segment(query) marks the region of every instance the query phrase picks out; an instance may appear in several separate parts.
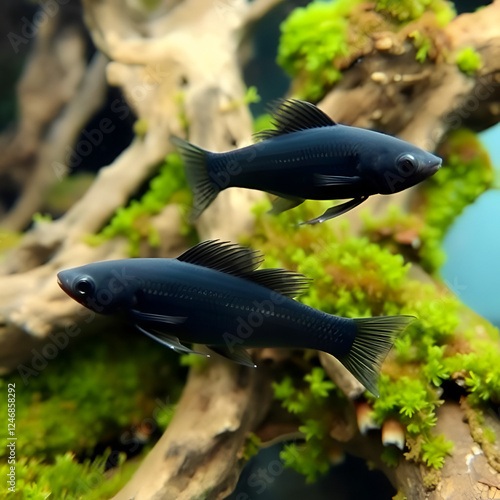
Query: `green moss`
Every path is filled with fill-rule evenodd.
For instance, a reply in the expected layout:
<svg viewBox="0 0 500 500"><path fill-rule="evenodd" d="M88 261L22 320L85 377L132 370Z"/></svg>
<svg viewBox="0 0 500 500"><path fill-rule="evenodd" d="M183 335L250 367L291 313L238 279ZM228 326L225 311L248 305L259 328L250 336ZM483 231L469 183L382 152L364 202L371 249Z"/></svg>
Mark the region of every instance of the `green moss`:
<svg viewBox="0 0 500 500"><path fill-rule="evenodd" d="M359 4L359 0L340 0L333 2L314 1L305 7L295 9L287 19L282 23L281 28L282 33L278 50L277 62L293 77L299 77L302 81L302 87L299 97L315 100L319 99L323 93L324 86L330 86L341 78L341 72L334 64L335 59L347 56L350 51L347 36L349 21L349 15L354 5Z"/></svg>
<svg viewBox="0 0 500 500"><path fill-rule="evenodd" d="M381 454L381 459L384 463L390 467L396 467L401 459L401 453L396 447L390 446L392 447L385 447Z"/></svg>
<svg viewBox="0 0 500 500"><path fill-rule="evenodd" d="M436 16L439 26L442 27L448 23L457 15L452 2L441 0L377 0L377 10L384 12L392 18L400 22L404 23L416 20L422 16L427 11L433 12Z"/></svg>
<svg viewBox="0 0 500 500"><path fill-rule="evenodd" d="M444 463L444 460L447 455L450 455L453 448L453 443L449 441L446 441L443 435L440 435L433 437L422 444L422 457L427 466L437 469L441 469Z"/></svg>
<svg viewBox="0 0 500 500"><path fill-rule="evenodd" d="M170 154L166 159L165 164L161 166L159 174L151 180L149 190L138 200L132 200L128 206L119 208L107 226L98 234L88 238L89 244L99 244L104 241L119 236L125 236L129 241L129 252L131 256L138 256L141 241L147 240L152 247L159 244L158 235L150 221L151 216L157 214L169 203L178 203L186 211L191 202L191 194L186 181L182 162L178 154ZM187 225L184 229L187 233L191 230Z"/></svg>
<svg viewBox="0 0 500 500"><path fill-rule="evenodd" d="M418 49L415 57L418 62L423 63L426 61L428 53L432 46L432 41L429 37L424 35L420 31L416 30L411 32L409 36L412 39L415 46Z"/></svg>
<svg viewBox="0 0 500 500"><path fill-rule="evenodd" d="M34 213L32 218L33 222L40 224L53 222L52 221L52 215L50 214L43 214L39 212L35 212L37 213Z"/></svg>
<svg viewBox="0 0 500 500"><path fill-rule="evenodd" d="M306 373L302 381L297 383L297 388L290 377L283 378L281 382L274 382L273 386L275 398L281 401L284 408L296 415L302 423L299 427L299 431L305 435L305 443L300 445L294 444L286 445L281 452L280 456L284 463L285 467L289 467L304 475L307 482L313 482L328 471L331 465L328 450L334 444L328 434L328 430L331 426L332 411L330 395L334 394L340 399L340 393L331 380L325 378L325 371L319 367L313 367L310 373Z"/></svg>
<svg viewBox="0 0 500 500"><path fill-rule="evenodd" d="M78 342L78 348L61 351L56 359L48 360L45 368L41 369L43 356L31 365L28 361L19 367L20 373L0 380L0 387L5 387L9 383L16 383L16 427L20 429L17 441L17 452L19 456L36 457L50 462L56 455L65 453L69 450L81 456L91 453L95 446L103 440L118 439L125 428L151 415L157 406L156 397L167 395L161 385L167 379L159 373L176 373L163 367L166 351L141 339L127 339L126 345L116 338L110 343ZM169 397L177 397L179 389L174 386L180 382L174 377L168 385L170 392ZM0 410L6 412L7 399L0 401ZM2 446L0 456L5 456L8 450Z"/></svg>
<svg viewBox="0 0 500 500"><path fill-rule="evenodd" d="M444 159L443 166L440 171L429 179L422 187L422 191L425 198L424 225L420 233L422 244L420 255L424 268L430 271L438 269L444 261L444 254L441 249L441 242L448 228L465 207L474 201L482 193L492 185L494 175L490 157L475 133L466 129L459 129L451 133L441 146L439 152Z"/></svg>
<svg viewBox="0 0 500 500"><path fill-rule="evenodd" d="M272 119L271 115L269 113L265 113L260 115L254 119L253 126L253 130L254 134L262 131L265 130L273 128Z"/></svg>
<svg viewBox="0 0 500 500"><path fill-rule="evenodd" d="M410 314L417 318L396 341L395 347L383 367L383 373L378 382L380 398L369 397L373 402L375 419L380 423L389 418L397 418L406 429L411 458L432 467L440 468L451 446L433 433L437 420L436 411L442 402L438 396L443 381L456 377L457 372L464 373L466 388L481 401L490 399L495 401L500 393L500 351L498 345L498 331L464 307L452 294L434 284L424 284L411 278L410 264L400 255L391 253L391 247L370 242L367 238L350 236L347 221L340 221L336 224L301 227L297 231L297 223L321 212L329 203L307 202L295 209L273 217L265 215L270 203L264 201L255 206L257 221L252 243L267 255L263 267L283 267L301 272L314 280L312 287L297 300L323 311L345 317L374 316L382 314ZM313 405L312 386L315 375L313 371L308 377L310 387L306 392L290 377L285 377L275 388L275 394L289 412L299 416L303 424L301 429L311 441L317 441L322 432L322 420L311 421L307 413ZM290 452L307 453L308 459L300 458L296 467L313 478L327 452L328 444L323 442L323 449L307 450L293 446L284 456L291 460ZM386 218L384 227L405 231L414 225L417 215L405 216L394 209ZM324 392L330 394L328 401L335 400L339 392L327 386ZM366 218L368 225L374 224L372 219ZM394 463L397 457L389 458Z"/></svg>
<svg viewBox="0 0 500 500"><path fill-rule="evenodd" d="M259 437L253 433L250 433L246 440L242 457L246 461L247 461L259 452L261 445L261 441Z"/></svg>
<svg viewBox="0 0 500 500"><path fill-rule="evenodd" d="M460 70L464 73L470 76L474 75L482 67L482 63L481 56L471 47L465 47L457 54L455 62Z"/></svg>
<svg viewBox="0 0 500 500"><path fill-rule="evenodd" d="M408 0L404 1L382 0L370 4L357 0L320 1L316 0L304 7L295 9L281 25L282 32L278 52L278 62L294 79L292 91L297 97L317 101L337 82L342 78L342 71L351 66L356 59L373 51L373 34L390 31L398 33L407 23L416 21L426 12L428 17L422 25L432 27L429 32L436 33L436 27L444 27L456 14L452 3L442 0ZM414 42L418 49L417 60L423 62L434 43L429 36L421 34L415 29L414 34Z"/></svg>
<svg viewBox="0 0 500 500"><path fill-rule="evenodd" d="M450 372L458 372L465 370L466 374L465 379L466 388L471 392L470 399L471 404L479 405L480 403L491 400L495 402L500 402L500 353L498 349L492 349L491 342L483 340L471 339L471 341L474 345L476 351L465 354L460 353L453 357L445 361Z"/></svg>
<svg viewBox="0 0 500 500"><path fill-rule="evenodd" d="M86 459L81 463L77 462L70 452L56 457L53 464L46 464L36 459L23 457L16 462L16 492L9 492L8 498L15 500L44 500L48 498L53 498L69 500L99 500L103 498L109 498L118 492L130 478L137 467L139 462L124 464L124 454L110 456L109 449L103 456L92 461ZM111 475L104 470L107 459L115 460L116 466L113 470ZM5 478L9 469L7 464L2 464L0 468L0 473Z"/></svg>

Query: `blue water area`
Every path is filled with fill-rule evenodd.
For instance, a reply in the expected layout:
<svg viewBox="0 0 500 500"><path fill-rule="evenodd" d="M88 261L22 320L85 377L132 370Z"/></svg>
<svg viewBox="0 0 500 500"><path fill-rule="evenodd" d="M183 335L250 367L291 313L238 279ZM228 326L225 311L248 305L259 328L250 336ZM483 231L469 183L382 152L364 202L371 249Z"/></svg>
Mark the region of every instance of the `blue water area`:
<svg viewBox="0 0 500 500"><path fill-rule="evenodd" d="M500 295L499 291L500 281L500 190L492 189L482 195L457 218L444 239L444 249L447 255L447 261L441 270L441 274L447 283L463 302L495 325L500 327ZM497 176L500 176L500 124L489 129L481 134L481 139L486 146L497 169Z"/></svg>

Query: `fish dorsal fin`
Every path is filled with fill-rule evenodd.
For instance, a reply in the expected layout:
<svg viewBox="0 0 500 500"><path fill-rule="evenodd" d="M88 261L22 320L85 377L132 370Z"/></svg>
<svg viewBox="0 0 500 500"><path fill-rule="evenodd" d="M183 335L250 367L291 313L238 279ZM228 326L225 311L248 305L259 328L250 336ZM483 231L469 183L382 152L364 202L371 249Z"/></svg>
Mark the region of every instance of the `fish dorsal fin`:
<svg viewBox="0 0 500 500"><path fill-rule="evenodd" d="M177 260L210 268L222 272L240 277L245 277L246 275L255 271L263 260L263 256L258 252L251 249L227 242L222 242L218 240L208 240L196 245L177 258Z"/></svg>
<svg viewBox="0 0 500 500"><path fill-rule="evenodd" d="M265 287L287 297L295 297L307 289L310 280L301 274L283 269L268 269L256 270L263 260L263 255L254 250L234 244L217 240L209 240L196 245L177 258L177 260L206 267L242 278L254 283Z"/></svg>
<svg viewBox="0 0 500 500"><path fill-rule="evenodd" d="M281 295L292 298L304 292L308 287L311 281L310 279L299 273L282 269L264 269L260 270L257 270L246 276L247 279L255 283L270 289Z"/></svg>
<svg viewBox="0 0 500 500"><path fill-rule="evenodd" d="M275 103L271 112L274 129L264 130L253 135L256 140L263 140L282 135L307 129L337 125L333 120L316 106L308 102L292 99L278 99Z"/></svg>

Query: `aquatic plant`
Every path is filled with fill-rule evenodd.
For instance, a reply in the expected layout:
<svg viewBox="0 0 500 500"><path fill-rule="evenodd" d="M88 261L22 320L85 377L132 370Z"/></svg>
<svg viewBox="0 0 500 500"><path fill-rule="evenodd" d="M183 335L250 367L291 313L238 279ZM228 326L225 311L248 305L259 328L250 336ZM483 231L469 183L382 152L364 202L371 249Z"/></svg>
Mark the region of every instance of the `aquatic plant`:
<svg viewBox="0 0 500 500"><path fill-rule="evenodd" d="M431 284L425 285L409 277L410 266L400 254L393 255L389 248L369 242L366 238L350 236L345 220L335 227L305 227L298 231L291 228L309 215L309 203L273 218L265 215L265 201L255 207L258 222L256 230L258 245L266 254L265 266L282 266L302 272L314 279L312 287L297 300L327 312L349 317L385 314L411 314L418 318L398 339L384 366L378 385L380 397L366 396L373 406L373 418L380 424L390 418L396 418L407 432L408 459L425 464L432 469L440 469L454 445L433 431L437 421L436 410L443 402L439 396L443 381L457 378L460 371L473 406L482 401L496 401L500 396L500 351L498 347L498 331L471 313L452 295ZM328 444L318 427L306 419L311 406L313 386L304 391L293 384L291 379L286 377L275 387L275 396L288 411L299 416L303 423L302 430L309 438L300 450L301 459L297 462L286 450L295 450L286 446L283 458L288 465L306 474L310 481L327 468ZM397 464L399 456L395 450L384 452L382 459L393 465ZM332 384L321 391L324 397L339 398ZM429 484L436 482L438 477L430 473L428 477Z"/></svg>
<svg viewBox="0 0 500 500"><path fill-rule="evenodd" d="M138 465L131 462L125 463L125 454L117 454L110 457L111 451L107 450L102 456L93 460L87 459L79 463L71 452L56 456L53 464L47 464L35 458L21 457L16 463L16 492L8 492L8 498L15 500L45 500L49 498L56 498L68 500L97 500L111 497L128 481ZM115 460L115 466L111 474L105 472L105 467L110 458ZM0 473L5 477L10 468L6 462L0 466Z"/></svg>
<svg viewBox="0 0 500 500"><path fill-rule="evenodd" d="M324 2L316 0L306 6L295 9L281 25L281 34L277 62L294 78L292 91L297 97L315 101L319 100L325 93L327 89L342 78L342 71L350 66L356 59L373 50L373 42L376 33L391 31L397 33L410 22L415 22L426 12L429 17L424 23L422 32L416 29L409 34L418 50L416 57L418 61L423 62L434 43L432 39L432 30L428 30L426 26L431 26L430 15L434 18L436 27L443 28L456 14L452 3L444 0L410 0L402 2L390 0L379 0L371 6L358 0L354 1L342 0Z"/></svg>
<svg viewBox="0 0 500 500"><path fill-rule="evenodd" d="M424 268L431 271L439 268L444 260L444 255L440 247L441 242L448 228L465 207L471 203L493 183L494 173L489 155L475 133L466 129L459 129L450 133L448 137L440 147L439 154L444 158L443 167L438 174L430 178L422 187L425 208L423 213L424 225L420 232L422 243L420 254L422 264Z"/></svg>
<svg viewBox="0 0 500 500"><path fill-rule="evenodd" d="M330 392L336 390L337 398L341 397L334 383L325 377L324 369L315 366L309 373L305 374L301 388L296 388L290 376L284 377L281 381L273 383L274 395L288 411L296 415L302 423L299 427L299 431L305 435L305 444L286 444L279 454L286 467L290 467L305 476L308 483L313 482L328 471L331 465L328 450L333 444L328 432L332 424L331 420L332 414L328 409Z"/></svg>
<svg viewBox="0 0 500 500"><path fill-rule="evenodd" d="M16 468L17 492L11 498L26 498L26 492L31 492L29 498L45 498L49 495L58 498L91 500L111 495L125 484L136 467L134 463L124 464L126 454L136 454L144 445L133 433L143 425L148 434L164 430L173 415L173 405L179 396L181 383L175 367L177 357L173 356L173 369L165 365L165 358L172 354L160 349L145 339L130 337L125 344L121 335L104 342L80 341L50 361L41 372L23 364L19 366L20 373L0 379L0 388L6 388L8 383L16 383L16 428L21 430L17 433L16 450L17 459ZM97 446L109 444L110 449L99 458L91 459ZM105 471L105 463L115 468L111 478ZM7 398L0 401L0 410L6 413ZM9 450L3 445L0 455L5 457ZM0 471L7 470L9 464L5 462Z"/></svg>
<svg viewBox="0 0 500 500"><path fill-rule="evenodd" d="M482 65L481 56L471 47L465 47L458 53L455 60L458 67L462 72L470 76L476 73L480 69Z"/></svg>
<svg viewBox="0 0 500 500"><path fill-rule="evenodd" d="M417 20L426 12L431 12L435 14L439 26L443 27L455 17L456 13L452 2L444 0L377 0L376 5L376 9L386 14L396 20L403 23Z"/></svg>

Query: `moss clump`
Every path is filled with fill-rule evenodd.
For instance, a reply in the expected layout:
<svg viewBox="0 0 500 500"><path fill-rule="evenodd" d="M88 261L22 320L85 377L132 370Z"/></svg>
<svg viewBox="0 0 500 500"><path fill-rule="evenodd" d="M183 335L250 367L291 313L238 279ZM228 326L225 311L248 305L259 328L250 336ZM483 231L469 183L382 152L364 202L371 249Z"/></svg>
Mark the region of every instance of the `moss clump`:
<svg viewBox="0 0 500 500"><path fill-rule="evenodd" d="M418 20L425 12L434 12L439 26L443 27L451 21L457 15L453 3L448 1L442 0L377 0L377 10L385 13L394 19L402 23Z"/></svg>
<svg viewBox="0 0 500 500"><path fill-rule="evenodd" d="M481 56L471 47L465 47L457 54L455 62L460 70L461 71L469 76L473 75L482 68L482 63Z"/></svg>
<svg viewBox="0 0 500 500"><path fill-rule="evenodd" d="M281 26L282 33L278 50L278 63L293 77L299 77L302 81L301 97L317 100L322 96L324 86L330 86L341 78L341 70L335 66L334 61L349 54L350 50L347 37L349 24L349 16L354 5L359 4L360 0L339 0L335 2L324 2L316 1L312 2L306 7L295 9Z"/></svg>
<svg viewBox="0 0 500 500"><path fill-rule="evenodd" d="M417 50L415 57L418 62L423 63L426 61L429 52L432 48L432 42L431 38L423 34L418 30L414 30L416 31L411 32L409 36L412 40Z"/></svg>
<svg viewBox="0 0 500 500"><path fill-rule="evenodd" d="M459 129L451 133L443 143L438 152L444 159L443 168L422 185L422 192L425 199L423 216L424 222L420 235L422 246L420 251L421 263L426 270L433 271L437 270L444 261L444 254L441 248L441 242L451 224L467 205L471 204L481 194L492 185L494 176L493 169L489 155L475 133L466 129Z"/></svg>
<svg viewBox="0 0 500 500"><path fill-rule="evenodd" d="M159 246L158 233L152 225L150 219L153 215L157 214L169 203L178 203L185 211L190 204L192 196L186 182L182 160L178 154L170 154L160 169L159 174L151 180L149 190L138 200L132 200L128 206L119 208L110 222L99 234L88 237L88 243L93 244L99 244L104 241L119 236L125 236L129 241L129 250L130 256L138 256L141 241L146 240L152 246ZM186 226L185 231L189 233L190 229Z"/></svg>
<svg viewBox="0 0 500 500"><path fill-rule="evenodd" d="M315 0L305 7L295 9L281 25L282 34L278 50L278 62L294 79L292 91L297 97L317 101L342 77L342 71L350 66L360 57L373 51L373 47L379 33L392 32L397 33L410 22L417 22L425 12L428 18L421 23L422 35L418 29L413 31L414 42L418 49L417 60L424 61L431 50L437 54L439 44L434 44L432 37L437 35L437 31L456 15L451 2L440 0L410 0L406 1L380 0L371 4L358 0L319 1ZM403 40L407 36L406 32L402 36Z"/></svg>
<svg viewBox="0 0 500 500"><path fill-rule="evenodd" d="M51 356L44 361L40 355L35 362L19 365L19 373L0 379L0 389L6 390L8 383L16 384L16 469L17 491L11 498L27 499L59 498L91 500L110 497L126 483L138 464L124 463L125 454L134 455L143 447L145 441L135 437L135 430L145 430L155 437L168 425L175 408L171 403L177 401L181 388L181 376L178 372L177 356L147 340L135 335L129 338L125 332L118 336L104 336L97 342L87 339L61 349L56 357ZM7 397L0 400L0 412L7 413ZM2 443L0 454L4 461L9 449ZM99 456L107 445L114 449L95 459L96 452ZM7 473L7 464L0 467L0 473ZM164 362L168 357L172 357L173 363ZM42 348L39 354L50 352ZM112 466L112 473L104 472Z"/></svg>
<svg viewBox="0 0 500 500"><path fill-rule="evenodd" d="M391 253L391 248L374 243L365 238L349 236L347 221L340 221L336 224L301 227L297 232L297 223L319 213L328 203L308 202L292 210L271 218L264 213L270 205L262 202L254 209L257 216L256 233L252 242L266 254L265 267L283 267L301 272L314 279L313 286L297 300L323 311L345 317L409 314L418 318L397 340L383 367L383 373L378 382L380 397L376 399L367 395L373 402L375 419L380 422L390 418L398 419L407 430L408 459L413 459L434 469L440 468L452 445L433 432L436 422L436 410L442 403L439 397L443 381L462 377L468 390L482 400L496 400L500 386L500 350L498 344L498 331L465 307L450 293L436 284L424 284L411 278L410 266L401 255ZM308 394L295 387L291 380L286 379L274 390L289 411L296 414L308 408ZM318 446L323 446L322 451L316 449L308 455L307 443L303 453L294 445L290 461L297 455L301 457L296 467L312 477L322 467L323 461L316 458L328 455L327 443L324 439ZM411 225L414 215L407 220L392 212L387 219L394 224ZM314 423L302 429L312 439L321 432ZM398 459L397 455L388 458L395 464ZM335 399L337 392L332 392L328 400Z"/></svg>
<svg viewBox="0 0 500 500"><path fill-rule="evenodd" d="M291 377L287 376L279 383L273 383L275 398L282 401L282 406L299 418L302 423L298 430L305 435L305 443L299 445L294 443L285 446L280 454L285 466L292 468L305 476L308 483L316 481L322 475L327 473L331 465L328 451L333 444L333 440L329 436L329 430L332 425L332 411L341 401L341 394L331 380L325 379L325 371L319 367L315 367L304 376L300 388L296 388ZM331 391L336 392L337 400L329 399Z"/></svg>
<svg viewBox="0 0 500 500"><path fill-rule="evenodd" d="M116 457L110 455L109 449L103 456L92 461L87 459L81 463L77 462L71 452L56 456L53 464L46 464L34 458L20 458L16 463L16 492L9 492L8 498L14 500L44 500L48 498L53 498L69 500L99 500L103 498L109 498L118 492L128 481L139 464L133 463L124 464L124 454L116 454ZM111 475L105 472L106 463L115 459L115 467ZM0 468L0 473L5 478L10 467L4 463Z"/></svg>
<svg viewBox="0 0 500 500"><path fill-rule="evenodd" d="M100 443L118 438L126 428L151 415L159 404L154 400L160 396L163 400L167 395L161 381L169 374L174 376L169 384L169 397L177 397L180 385L174 371L163 366L164 360L170 353L141 338L128 338L126 346L117 338L110 342L97 344L93 342L78 343L78 349L62 351L56 359L48 361L46 367L40 370L42 362L40 357L37 362L19 365L19 373L0 380L0 387L6 387L7 383L16 383L16 423L19 431L16 447L19 456L37 457L50 463L59 454L63 454L70 450L79 456L87 456ZM7 399L0 401L0 410L6 412ZM9 451L2 446L0 456L4 456Z"/></svg>

